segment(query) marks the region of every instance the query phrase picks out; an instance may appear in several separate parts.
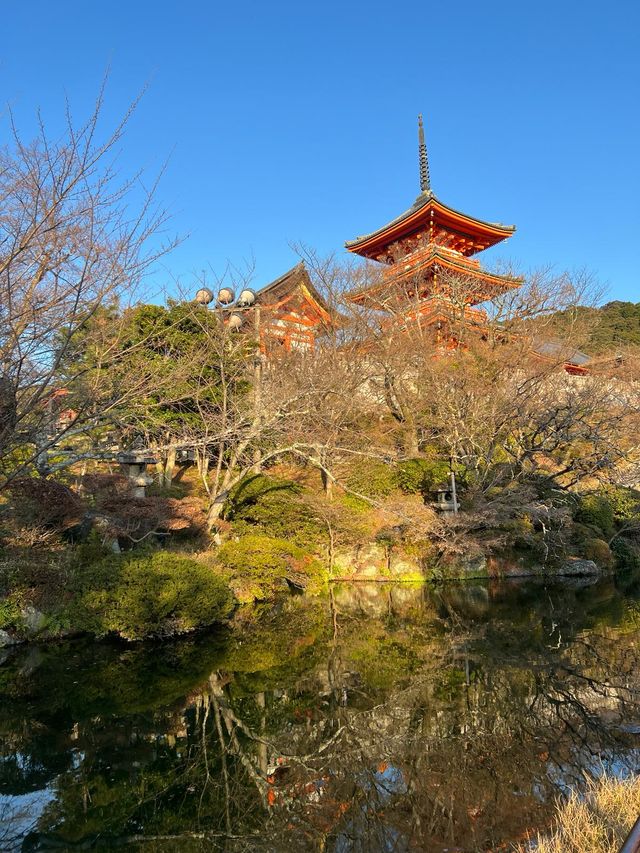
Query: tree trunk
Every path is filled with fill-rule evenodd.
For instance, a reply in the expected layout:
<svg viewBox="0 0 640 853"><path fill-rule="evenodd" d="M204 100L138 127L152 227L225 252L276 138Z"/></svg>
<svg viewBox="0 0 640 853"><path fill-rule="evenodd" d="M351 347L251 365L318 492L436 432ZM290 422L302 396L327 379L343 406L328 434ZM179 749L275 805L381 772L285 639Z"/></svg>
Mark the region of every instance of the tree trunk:
<svg viewBox="0 0 640 853"><path fill-rule="evenodd" d="M210 530L214 527L221 516L228 494L228 489L215 496L209 507L207 518L208 529Z"/></svg>

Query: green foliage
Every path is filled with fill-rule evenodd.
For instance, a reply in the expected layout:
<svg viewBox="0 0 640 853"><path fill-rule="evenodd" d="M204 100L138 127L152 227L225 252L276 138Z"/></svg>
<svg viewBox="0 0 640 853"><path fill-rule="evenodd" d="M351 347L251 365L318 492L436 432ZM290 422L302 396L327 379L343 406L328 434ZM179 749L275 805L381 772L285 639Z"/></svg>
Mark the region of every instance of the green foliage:
<svg viewBox="0 0 640 853"><path fill-rule="evenodd" d="M587 559L593 560L596 564L602 567L607 568L611 567L614 561L614 557L610 548L606 541L598 538L588 539L584 546L582 554Z"/></svg>
<svg viewBox="0 0 640 853"><path fill-rule="evenodd" d="M363 515L371 509L371 505L364 500L346 492L345 494L340 497L340 501L347 511Z"/></svg>
<svg viewBox="0 0 640 853"><path fill-rule="evenodd" d="M579 506L574 517L577 522L587 525L592 525L598 528L608 537L612 535L614 528L614 513L613 508L607 496L601 493L593 493L593 494L582 496Z"/></svg>
<svg viewBox="0 0 640 853"><path fill-rule="evenodd" d="M245 394L249 386L241 376L229 379L235 373L230 368L246 355L243 347L226 343L218 315L214 312L197 309L193 304L169 300L167 306L139 304L123 313L104 311L91 318L74 336L69 354L65 361L65 383L78 386L78 374L96 365L96 354L92 350L94 336L103 343L111 336L113 356L108 371L104 372L102 392L107 393L111 385L117 397L121 383L131 381L132 374L140 384L147 378L148 394L136 395L111 412L113 418L126 430L165 440L200 426L203 411L216 411L221 399L220 369L223 361L227 370L228 390L237 397Z"/></svg>
<svg viewBox="0 0 640 853"><path fill-rule="evenodd" d="M20 628L22 621L21 612L22 600L19 592L15 592L0 601L0 629L3 630Z"/></svg>
<svg viewBox="0 0 640 853"><path fill-rule="evenodd" d="M223 567L230 572L233 586L240 601L262 600L270 598L279 591L287 589L289 583L305 588L308 592L315 593L320 591L326 583L326 575L321 564L306 551L288 540L256 534L243 536L236 541L226 542L218 551L218 560Z"/></svg>
<svg viewBox="0 0 640 853"><path fill-rule="evenodd" d="M555 326L559 334L577 320L585 322L589 329L584 348L590 353L596 354L611 351L621 347L640 345L640 303L613 301L598 308L580 306L564 312L558 312L553 318Z"/></svg>
<svg viewBox="0 0 640 853"><path fill-rule="evenodd" d="M187 632L202 628L227 617L233 609L233 599L225 580L208 567L190 559L168 552L157 552L149 555L126 557L113 556L85 569L77 578L79 593L67 609L67 615L72 625L100 636L115 633L130 641Z"/></svg>
<svg viewBox="0 0 640 853"><path fill-rule="evenodd" d="M627 488L614 486L607 486L591 494L580 497L578 507L574 514L576 532L584 539L588 538L587 532L591 530L591 537L610 539L620 527L623 531L628 524L633 529L636 525L640 527L640 494L635 490Z"/></svg>
<svg viewBox="0 0 640 853"><path fill-rule="evenodd" d="M617 537L611 544L611 550L615 558L617 567L624 570L640 570L640 546L633 543L621 537Z"/></svg>
<svg viewBox="0 0 640 853"><path fill-rule="evenodd" d="M450 470L448 462L441 459L425 458L413 458L399 463L396 475L396 480L399 487L405 493L425 495L438 487L448 479Z"/></svg>
<svg viewBox="0 0 640 853"><path fill-rule="evenodd" d="M276 538L285 538L297 545L308 546L324 543L327 537L326 525L304 500L301 488L293 482L270 477L264 474L250 474L242 480L232 492L225 507L225 518L234 522L234 530L241 534L251 534L257 532Z"/></svg>
<svg viewBox="0 0 640 853"><path fill-rule="evenodd" d="M603 489L603 494L610 504L616 523L625 524L636 521L640 523L640 492L633 489L622 487L609 486Z"/></svg>
<svg viewBox="0 0 640 853"><path fill-rule="evenodd" d="M372 499L385 497L391 494L398 486L395 469L383 461L363 458L358 461L349 474L346 484L349 489Z"/></svg>

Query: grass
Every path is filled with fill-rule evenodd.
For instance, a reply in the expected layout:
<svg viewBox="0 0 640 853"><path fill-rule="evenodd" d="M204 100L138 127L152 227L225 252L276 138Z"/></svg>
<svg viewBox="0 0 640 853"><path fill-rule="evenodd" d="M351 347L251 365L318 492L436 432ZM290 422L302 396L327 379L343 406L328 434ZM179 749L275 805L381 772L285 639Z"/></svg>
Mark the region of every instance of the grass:
<svg viewBox="0 0 640 853"><path fill-rule="evenodd" d="M532 837L528 843L514 848L519 853L530 851L537 853L618 853L634 823L640 815L640 777L620 780L605 775L598 780L590 782L584 797L573 792L567 801L559 803L555 823L550 832Z"/></svg>

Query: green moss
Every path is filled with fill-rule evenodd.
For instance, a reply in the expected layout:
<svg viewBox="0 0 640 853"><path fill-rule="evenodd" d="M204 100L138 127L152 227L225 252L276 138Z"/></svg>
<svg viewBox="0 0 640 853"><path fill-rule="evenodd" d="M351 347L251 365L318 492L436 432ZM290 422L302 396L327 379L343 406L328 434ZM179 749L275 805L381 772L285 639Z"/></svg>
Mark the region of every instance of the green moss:
<svg viewBox="0 0 640 853"><path fill-rule="evenodd" d="M115 633L130 641L187 632L208 626L227 617L233 609L233 598L225 580L208 567L188 558L167 552L157 552L151 555L128 557L111 557L84 571L78 578L79 595L65 608L64 617L77 629L100 635Z"/></svg>
<svg viewBox="0 0 640 853"><path fill-rule="evenodd" d="M229 571L236 594L240 601L263 600L271 597L286 588L288 583L301 587L312 594L320 592L326 586L327 574L321 563L306 551L288 540L256 534L252 534L225 543L217 554L220 566Z"/></svg>
<svg viewBox="0 0 640 853"><path fill-rule="evenodd" d="M364 514L371 509L371 505L366 501L351 494L347 493L342 495L340 499L342 504L347 510L355 513Z"/></svg>

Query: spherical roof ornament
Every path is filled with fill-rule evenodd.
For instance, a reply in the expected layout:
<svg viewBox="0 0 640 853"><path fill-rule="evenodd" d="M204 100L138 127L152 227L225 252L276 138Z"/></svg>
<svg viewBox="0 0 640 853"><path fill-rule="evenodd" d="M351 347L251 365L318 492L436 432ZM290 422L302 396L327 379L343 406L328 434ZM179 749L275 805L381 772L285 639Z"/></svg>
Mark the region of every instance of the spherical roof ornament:
<svg viewBox="0 0 640 853"><path fill-rule="evenodd" d="M235 294L233 289L229 287L222 287L219 292L217 299L220 304L224 305L228 305L234 302L235 298Z"/></svg>
<svg viewBox="0 0 640 853"><path fill-rule="evenodd" d="M196 302L201 305L206 305L210 304L214 300L214 296L211 290L205 287L198 289L195 298Z"/></svg>
<svg viewBox="0 0 640 853"><path fill-rule="evenodd" d="M252 289L248 288L244 288L240 293L238 300L238 305L244 307L250 306L254 304L256 300L256 294Z"/></svg>

